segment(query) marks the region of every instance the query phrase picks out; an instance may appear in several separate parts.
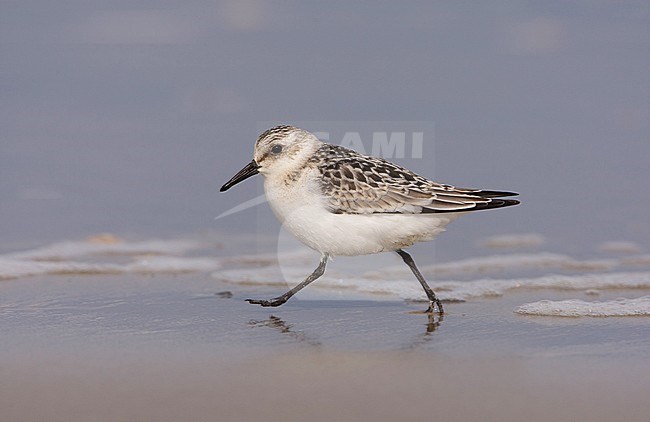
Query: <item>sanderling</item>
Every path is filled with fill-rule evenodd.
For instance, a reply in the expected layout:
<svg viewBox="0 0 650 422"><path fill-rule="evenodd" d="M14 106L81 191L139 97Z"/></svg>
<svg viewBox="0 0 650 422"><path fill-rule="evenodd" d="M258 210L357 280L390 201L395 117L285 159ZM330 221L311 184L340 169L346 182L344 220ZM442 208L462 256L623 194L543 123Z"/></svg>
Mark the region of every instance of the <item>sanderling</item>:
<svg viewBox="0 0 650 422"><path fill-rule="evenodd" d="M258 173L265 176L264 184L265 194L276 216L291 233L307 246L321 253L320 265L305 280L279 297L267 300L247 299L249 303L272 307L281 305L298 292L323 274L329 257L338 255L353 256L392 251L397 253L409 267L424 289L430 302L428 312L433 312L435 304L439 313L443 315L443 306L418 269L413 259L404 249L418 242L431 240L445 229L446 225L467 212L516 205L519 201L501 198L518 194L511 192L459 188L434 182L383 159L360 154L352 150L320 141L310 132L291 126L284 125L269 129L258 137L254 151L254 159L220 188L222 192Z"/></svg>

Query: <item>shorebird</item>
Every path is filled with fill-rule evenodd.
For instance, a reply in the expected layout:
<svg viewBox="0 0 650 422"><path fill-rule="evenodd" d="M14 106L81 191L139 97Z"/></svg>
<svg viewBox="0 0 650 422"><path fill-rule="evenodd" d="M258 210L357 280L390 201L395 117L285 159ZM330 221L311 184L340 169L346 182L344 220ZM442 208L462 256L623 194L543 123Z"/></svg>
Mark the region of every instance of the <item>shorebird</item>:
<svg viewBox="0 0 650 422"><path fill-rule="evenodd" d="M427 312L433 313L436 307L440 315L444 313L442 303L427 283L410 255L404 249L418 242L429 241L444 230L447 224L464 214L472 211L506 207L518 204L517 200L502 198L517 195L513 192L461 188L435 182L381 158L364 155L343 147L322 142L310 132L292 126L280 125L263 132L256 141L253 160L221 187L222 192L258 173L264 176L265 195L277 218L300 241L321 254L320 264L304 281L280 296L268 300L246 299L249 303L269 307L280 306L302 289L323 275L329 258L337 255L354 256L387 252L396 252L408 266L423 288L429 300Z"/></svg>

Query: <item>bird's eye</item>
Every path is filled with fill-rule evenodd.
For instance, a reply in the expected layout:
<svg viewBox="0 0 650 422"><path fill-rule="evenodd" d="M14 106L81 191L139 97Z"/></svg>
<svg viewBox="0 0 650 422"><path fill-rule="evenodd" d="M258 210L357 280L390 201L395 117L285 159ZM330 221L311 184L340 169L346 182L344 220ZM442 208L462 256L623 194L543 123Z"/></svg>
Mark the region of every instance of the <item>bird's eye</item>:
<svg viewBox="0 0 650 422"><path fill-rule="evenodd" d="M274 145L271 150L272 153L274 154L278 154L282 151L283 147L284 146L277 144L279 145Z"/></svg>

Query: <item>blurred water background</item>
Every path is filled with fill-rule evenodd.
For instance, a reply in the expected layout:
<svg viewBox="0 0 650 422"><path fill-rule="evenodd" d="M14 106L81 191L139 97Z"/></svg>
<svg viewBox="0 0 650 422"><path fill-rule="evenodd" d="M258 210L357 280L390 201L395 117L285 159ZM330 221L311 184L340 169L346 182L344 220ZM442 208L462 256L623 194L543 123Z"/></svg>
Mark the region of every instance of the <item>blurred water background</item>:
<svg viewBox="0 0 650 422"><path fill-rule="evenodd" d="M436 242L436 255L442 260L475 255L474 240L502 233L539 233L547 239L547 249L591 256L600 241L625 240L646 244L650 234L648 182L650 147L650 34L648 1L578 1L412 2L346 2L308 3L293 1L84 1L2 0L0 18L0 251L4 252L106 232L139 238L194 235L248 235L250 240L276 237L280 226L266 204L216 221L213 217L262 192L260 176L222 195L217 189L249 160L262 122L351 122L433 122L436 134L425 141L421 158L394 160L424 175L461 186L520 191L522 206L463 218ZM429 252L434 245L422 245L420 250ZM256 249L272 250L268 243Z"/></svg>

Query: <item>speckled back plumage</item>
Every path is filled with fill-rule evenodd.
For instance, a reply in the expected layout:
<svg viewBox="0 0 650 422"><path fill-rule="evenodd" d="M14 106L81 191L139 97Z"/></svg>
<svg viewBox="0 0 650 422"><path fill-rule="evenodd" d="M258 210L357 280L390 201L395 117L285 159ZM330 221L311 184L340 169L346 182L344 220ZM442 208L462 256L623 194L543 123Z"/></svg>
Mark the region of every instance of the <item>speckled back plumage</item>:
<svg viewBox="0 0 650 422"><path fill-rule="evenodd" d="M516 194L508 192L487 191L459 188L449 185L436 183L381 158L366 156L344 147L324 143L309 160L309 165L318 168L321 176L321 187L328 200L331 212L337 213L354 214L398 213L411 214L453 212L462 212L515 205L519 201L497 198Z"/></svg>

